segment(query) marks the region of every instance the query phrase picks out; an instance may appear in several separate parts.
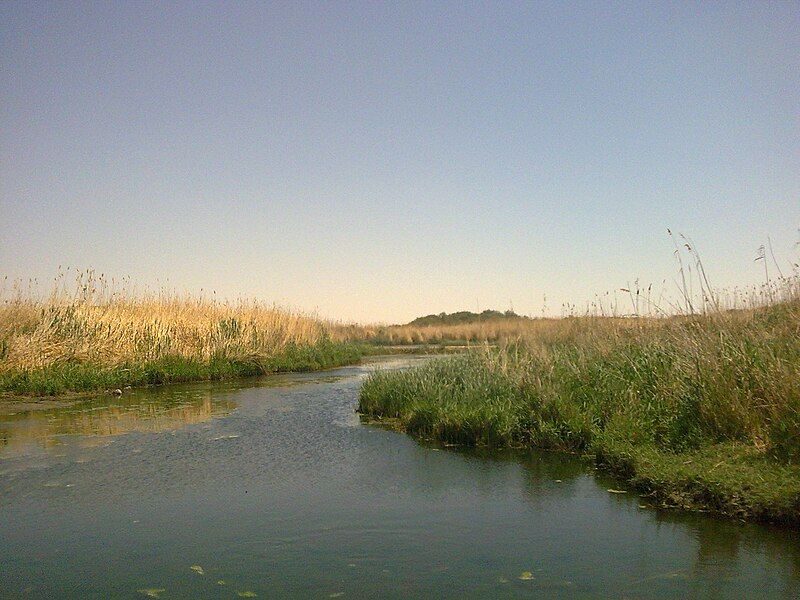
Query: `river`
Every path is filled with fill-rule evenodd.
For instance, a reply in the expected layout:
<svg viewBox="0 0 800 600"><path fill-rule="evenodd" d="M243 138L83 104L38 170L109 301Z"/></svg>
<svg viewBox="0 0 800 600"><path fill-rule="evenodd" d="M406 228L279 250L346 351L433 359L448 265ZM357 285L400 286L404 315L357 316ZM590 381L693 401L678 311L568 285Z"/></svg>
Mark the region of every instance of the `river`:
<svg viewBox="0 0 800 600"><path fill-rule="evenodd" d="M283 375L226 383L208 383L128 391L120 398L96 399L59 407L0 415L0 598L506 598L529 597L554 598L800 598L800 535L794 531L647 507L647 499L607 491L620 486L575 457L545 452L494 452L445 448L362 423L355 411L360 383L372 368L405 368L426 357L375 358L367 364L320 373Z"/></svg>

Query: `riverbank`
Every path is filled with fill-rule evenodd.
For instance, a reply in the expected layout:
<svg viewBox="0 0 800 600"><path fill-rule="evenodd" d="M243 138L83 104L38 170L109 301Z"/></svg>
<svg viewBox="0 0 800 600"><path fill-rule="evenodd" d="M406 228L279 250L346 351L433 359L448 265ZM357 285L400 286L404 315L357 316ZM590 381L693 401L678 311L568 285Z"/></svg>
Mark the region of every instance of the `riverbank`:
<svg viewBox="0 0 800 600"><path fill-rule="evenodd" d="M656 503L800 527L800 301L795 299L771 306L699 316L652 319L566 319L515 343L440 360L407 372L378 372L370 376L361 389L359 411L372 418L393 419L400 428L414 435L464 445L540 447L584 454Z"/></svg>
<svg viewBox="0 0 800 600"><path fill-rule="evenodd" d="M319 371L357 364L370 357L400 355L450 355L467 351L468 347L429 345L403 346L385 346L368 343L328 341L314 345L289 347L274 355L247 361L217 358L207 362L178 356L174 356L130 366L123 365L110 367L83 363L50 365L46 367L0 373L0 414L4 409L17 410L27 402L33 402L28 408L37 406L46 399L48 406L57 406L60 401L70 402L93 396L135 388L157 385L238 379L281 373L298 373Z"/></svg>
<svg viewBox="0 0 800 600"><path fill-rule="evenodd" d="M63 396L115 390L138 386L243 377L290 371L312 371L354 363L372 350L356 339L359 327L322 320L311 314L296 312L253 301L228 302L168 293L141 294L116 288L115 284L89 271L76 274L72 284L60 276L47 297L17 287L0 302L0 397Z"/></svg>
<svg viewBox="0 0 800 600"><path fill-rule="evenodd" d="M363 345L352 343L324 341L313 345L289 345L270 355L249 357L245 359L220 356L205 360L198 358L175 355L162 357L155 360L109 366L92 362L56 363L37 368L10 370L0 373L0 395L9 397L18 396L58 396L106 391L140 386L228 379L263 375L273 373L314 371L357 363L367 353Z"/></svg>

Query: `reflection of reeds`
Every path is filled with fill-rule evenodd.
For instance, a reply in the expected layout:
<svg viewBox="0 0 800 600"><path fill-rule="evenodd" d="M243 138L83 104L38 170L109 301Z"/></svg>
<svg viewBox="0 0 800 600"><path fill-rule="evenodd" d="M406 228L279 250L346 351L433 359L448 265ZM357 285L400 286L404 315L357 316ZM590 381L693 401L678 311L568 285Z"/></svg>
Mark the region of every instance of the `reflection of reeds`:
<svg viewBox="0 0 800 600"><path fill-rule="evenodd" d="M95 402L65 408L25 413L6 419L6 427L3 433L9 445L35 443L46 447L58 442L55 437L65 435L111 436L134 432L157 432L175 430L191 424L204 422L215 416L223 415L231 411L235 405L229 401L212 401L210 394L205 397L177 402L162 402L154 401L117 403L103 406Z"/></svg>

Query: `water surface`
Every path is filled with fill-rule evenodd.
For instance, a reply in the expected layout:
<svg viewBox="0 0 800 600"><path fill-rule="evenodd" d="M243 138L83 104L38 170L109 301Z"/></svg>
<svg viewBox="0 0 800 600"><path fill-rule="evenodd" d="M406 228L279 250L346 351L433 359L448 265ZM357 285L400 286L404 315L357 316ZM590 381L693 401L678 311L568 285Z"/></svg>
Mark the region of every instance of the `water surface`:
<svg viewBox="0 0 800 600"><path fill-rule="evenodd" d="M795 532L647 508L636 495L608 493L620 485L595 473L574 457L540 452L508 453L469 452L419 443L405 435L361 424L354 410L362 377L372 368L401 368L424 358L402 357L317 374L287 375L233 383L167 387L127 393L121 398L87 401L65 407L0 416L0 597L67 598L240 598L405 598L602 597L795 598L800 596L800 542Z"/></svg>

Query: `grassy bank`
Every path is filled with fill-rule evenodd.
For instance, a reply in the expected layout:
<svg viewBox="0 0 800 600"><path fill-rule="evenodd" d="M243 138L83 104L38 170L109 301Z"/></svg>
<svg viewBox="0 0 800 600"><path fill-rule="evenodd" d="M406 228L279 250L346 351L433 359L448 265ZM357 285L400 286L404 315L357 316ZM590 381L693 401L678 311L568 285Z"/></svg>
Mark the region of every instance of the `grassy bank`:
<svg viewBox="0 0 800 600"><path fill-rule="evenodd" d="M779 302L753 309L655 319L571 318L540 325L537 333L496 349L487 349L440 360L407 372L376 372L365 382L359 399L362 414L393 420L411 434L466 445L538 447L584 453L660 503L800 526L800 301L793 283Z"/></svg>
<svg viewBox="0 0 800 600"><path fill-rule="evenodd" d="M230 303L166 294L139 295L116 292L102 280L84 272L68 293L61 284L45 299L17 290L5 297L0 307L0 395L49 395L121 388L128 386L229 378L285 371L316 370L357 362L367 348L350 340L358 334L357 328L323 321L313 316L251 302Z"/></svg>
<svg viewBox="0 0 800 600"><path fill-rule="evenodd" d="M336 342L322 342L312 345L293 345L285 347L279 351L262 357L254 356L246 359L220 356L204 359L177 355L165 356L152 360L111 365L79 362L57 362L44 366L25 369L11 369L0 373L0 392L12 395L37 396L53 396L71 392L86 392L100 390L112 390L126 387L209 380L217 380L260 375L279 372L314 371L358 362L363 354L363 347L357 344Z"/></svg>

